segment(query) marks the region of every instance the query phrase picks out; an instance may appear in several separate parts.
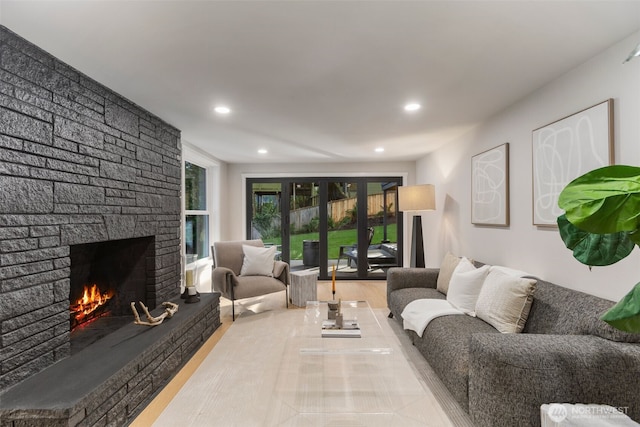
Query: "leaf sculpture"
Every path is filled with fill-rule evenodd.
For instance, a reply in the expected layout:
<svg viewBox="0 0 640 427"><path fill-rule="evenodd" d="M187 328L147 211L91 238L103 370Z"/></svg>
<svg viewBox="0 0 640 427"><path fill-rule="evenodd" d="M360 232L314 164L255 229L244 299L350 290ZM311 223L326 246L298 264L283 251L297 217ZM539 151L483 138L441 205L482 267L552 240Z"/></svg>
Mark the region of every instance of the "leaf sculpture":
<svg viewBox="0 0 640 427"><path fill-rule="evenodd" d="M573 256L582 263L589 266L605 266L613 264L626 257L631 253L635 246L634 242L629 237L629 233L624 231L616 233L602 234L593 234L578 228L568 221L565 214L557 218L560 234L567 248L573 251Z"/></svg>

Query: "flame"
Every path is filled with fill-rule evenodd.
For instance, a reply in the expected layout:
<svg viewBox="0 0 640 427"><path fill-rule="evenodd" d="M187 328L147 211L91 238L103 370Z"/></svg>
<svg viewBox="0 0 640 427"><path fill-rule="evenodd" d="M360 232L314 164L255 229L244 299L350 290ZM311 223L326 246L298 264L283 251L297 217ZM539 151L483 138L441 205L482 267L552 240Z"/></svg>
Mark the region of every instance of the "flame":
<svg viewBox="0 0 640 427"><path fill-rule="evenodd" d="M114 296L114 292L112 290L102 293L96 284L94 284L90 287L85 285L83 291L82 297L77 300L71 311L75 315L75 319L79 322L82 322L85 317L96 310L100 307L105 304Z"/></svg>

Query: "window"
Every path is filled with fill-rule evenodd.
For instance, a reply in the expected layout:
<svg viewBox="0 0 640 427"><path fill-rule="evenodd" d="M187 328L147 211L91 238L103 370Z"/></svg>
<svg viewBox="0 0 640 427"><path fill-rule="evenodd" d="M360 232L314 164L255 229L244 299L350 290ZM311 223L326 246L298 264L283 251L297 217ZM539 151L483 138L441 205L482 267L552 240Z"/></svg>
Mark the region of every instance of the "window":
<svg viewBox="0 0 640 427"><path fill-rule="evenodd" d="M185 244L185 253L187 257L187 263L192 262L209 256L209 213L207 195L207 170L204 168L189 162L185 162Z"/></svg>

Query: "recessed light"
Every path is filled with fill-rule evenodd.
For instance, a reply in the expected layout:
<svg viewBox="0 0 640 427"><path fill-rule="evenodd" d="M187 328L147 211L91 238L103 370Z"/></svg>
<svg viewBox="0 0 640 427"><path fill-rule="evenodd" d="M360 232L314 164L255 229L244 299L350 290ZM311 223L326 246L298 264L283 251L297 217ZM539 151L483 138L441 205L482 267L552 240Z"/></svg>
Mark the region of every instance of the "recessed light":
<svg viewBox="0 0 640 427"><path fill-rule="evenodd" d="M421 109L421 105L417 103L409 103L404 106L404 110L408 112L412 112Z"/></svg>
<svg viewBox="0 0 640 427"><path fill-rule="evenodd" d="M378 147L373 150L377 153L381 153L385 151L383 147Z"/></svg>
<svg viewBox="0 0 640 427"><path fill-rule="evenodd" d="M269 152L265 149L259 149L258 152L260 154L266 154Z"/></svg>
<svg viewBox="0 0 640 427"><path fill-rule="evenodd" d="M215 107L214 110L216 113L226 115L224 114L228 114L232 111L231 110L230 108L226 106L221 105Z"/></svg>

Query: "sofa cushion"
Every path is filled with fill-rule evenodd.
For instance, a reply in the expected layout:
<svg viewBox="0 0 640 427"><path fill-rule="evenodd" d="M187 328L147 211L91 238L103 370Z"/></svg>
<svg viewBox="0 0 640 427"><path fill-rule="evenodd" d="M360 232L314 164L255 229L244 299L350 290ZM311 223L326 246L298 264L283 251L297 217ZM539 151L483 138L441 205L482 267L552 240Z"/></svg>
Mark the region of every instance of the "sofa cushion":
<svg viewBox="0 0 640 427"><path fill-rule="evenodd" d="M445 299L445 295L432 288L403 288L395 290L389 295L387 303L392 313L400 319L402 319L401 314L407 304L414 300L419 299L431 298L434 299Z"/></svg>
<svg viewBox="0 0 640 427"><path fill-rule="evenodd" d="M635 343L640 343L640 334L632 334L617 330L600 319L601 315L612 306L614 302L578 291L566 288L538 279L536 290L528 319L523 332L539 334L567 334L582 335L586 334L595 335L613 341Z"/></svg>
<svg viewBox="0 0 640 427"><path fill-rule="evenodd" d="M476 269L470 261L463 257L454 271L450 281L448 293L446 298L454 307L471 316L475 316L475 311L476 303L484 281L489 271L490 267L486 265Z"/></svg>
<svg viewBox="0 0 640 427"><path fill-rule="evenodd" d="M273 277L274 259L277 247L273 246L267 248L261 247L256 247L248 245L242 245L242 248L244 255L243 263L241 269L240 275L245 276L264 276Z"/></svg>
<svg viewBox="0 0 640 427"><path fill-rule="evenodd" d="M469 372L469 411L475 426L525 426L540 425L540 405L549 402L600 402L628 408L628 415L636 419L640 414L637 393L637 384L633 379L640 377L640 346L616 343L588 335L570 335L566 336L537 334L476 334L471 338Z"/></svg>
<svg viewBox="0 0 640 427"><path fill-rule="evenodd" d="M447 252L441 264L437 280L437 285L436 289L446 295L448 291L450 280L453 273L460 261L460 258L454 255L449 252Z"/></svg>
<svg viewBox="0 0 640 427"><path fill-rule="evenodd" d="M479 295L475 309L477 317L485 321L503 333L518 333L522 331L528 316L532 302L536 279L526 279L513 276L492 268L485 280Z"/></svg>
<svg viewBox="0 0 640 427"><path fill-rule="evenodd" d="M462 408L466 411L468 410L468 392L469 352L471 336L480 333L491 333L500 334L497 330L480 319L463 315L442 316L431 321L423 333L423 338L418 338L416 334L412 333L415 345Z"/></svg>

